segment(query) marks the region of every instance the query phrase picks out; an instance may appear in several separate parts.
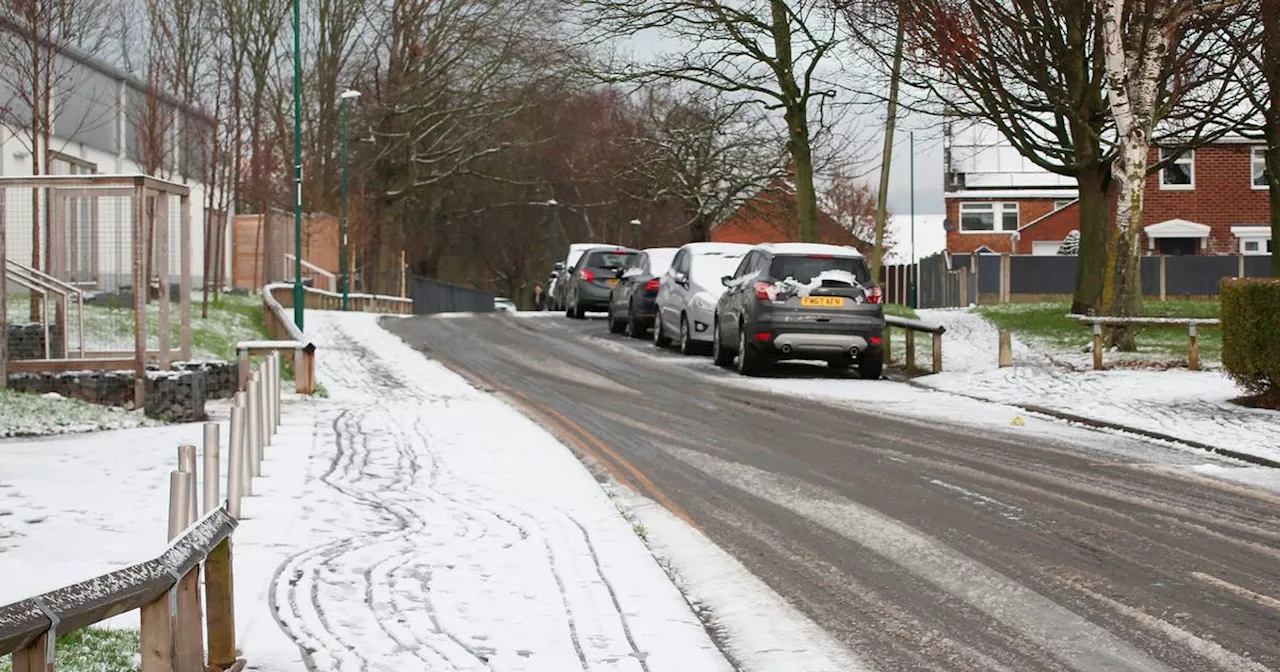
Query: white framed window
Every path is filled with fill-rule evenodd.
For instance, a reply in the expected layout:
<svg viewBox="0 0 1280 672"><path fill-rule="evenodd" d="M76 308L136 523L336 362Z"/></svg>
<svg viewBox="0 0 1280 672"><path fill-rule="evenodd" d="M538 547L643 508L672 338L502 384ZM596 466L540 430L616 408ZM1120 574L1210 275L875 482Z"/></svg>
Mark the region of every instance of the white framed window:
<svg viewBox="0 0 1280 672"><path fill-rule="evenodd" d="M1194 189L1195 180L1194 159L1194 151L1190 149L1175 159L1160 171L1160 188L1170 190L1187 190ZM1162 163L1172 155L1172 151L1161 148L1159 152L1159 159Z"/></svg>
<svg viewBox="0 0 1280 672"><path fill-rule="evenodd" d="M1268 189L1268 179L1265 160L1264 147L1253 147L1251 154L1251 184L1253 189Z"/></svg>
<svg viewBox="0 0 1280 672"><path fill-rule="evenodd" d="M1055 200L1053 204L1053 210L1055 211L1060 210L1074 203L1076 199L1072 199L1068 200Z"/></svg>
<svg viewBox="0 0 1280 672"><path fill-rule="evenodd" d="M1239 239L1239 253L1246 256L1271 254L1273 250L1270 227L1266 225L1238 225L1231 227L1232 234Z"/></svg>
<svg viewBox="0 0 1280 672"><path fill-rule="evenodd" d="M1255 255L1270 255L1273 251L1272 240L1268 239L1252 238L1254 239L1243 239L1240 241L1241 253L1248 256Z"/></svg>
<svg viewBox="0 0 1280 672"><path fill-rule="evenodd" d="M966 202L960 204L960 233L969 233L1017 232L1019 225L1019 204L1015 202Z"/></svg>

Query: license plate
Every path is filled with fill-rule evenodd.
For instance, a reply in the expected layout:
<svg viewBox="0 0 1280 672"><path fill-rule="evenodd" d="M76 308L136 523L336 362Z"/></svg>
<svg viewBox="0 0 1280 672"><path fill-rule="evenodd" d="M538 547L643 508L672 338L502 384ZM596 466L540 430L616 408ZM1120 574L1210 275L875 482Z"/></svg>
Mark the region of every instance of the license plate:
<svg viewBox="0 0 1280 672"><path fill-rule="evenodd" d="M833 307L838 308L844 306L844 297L822 297L809 296L801 298L801 305L807 307Z"/></svg>
<svg viewBox="0 0 1280 672"><path fill-rule="evenodd" d="M612 286L616 286L618 284L619 280L615 278L610 278L609 280L608 278L608 283L612 288Z"/></svg>

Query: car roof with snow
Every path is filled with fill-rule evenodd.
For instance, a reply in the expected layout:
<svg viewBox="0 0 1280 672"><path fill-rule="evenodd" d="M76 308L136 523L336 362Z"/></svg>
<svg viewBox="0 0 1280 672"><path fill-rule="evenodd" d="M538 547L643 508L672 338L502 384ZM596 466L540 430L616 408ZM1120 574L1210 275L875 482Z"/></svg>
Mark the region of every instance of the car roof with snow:
<svg viewBox="0 0 1280 672"><path fill-rule="evenodd" d="M781 243L764 243L757 246L758 249L781 255L824 255L850 257L862 257L861 253L854 247L848 246L814 243L785 242Z"/></svg>
<svg viewBox="0 0 1280 672"><path fill-rule="evenodd" d="M696 242L685 244L681 249L687 250L692 254L696 255L711 254L732 255L743 256L754 247L750 245L741 243L711 242Z"/></svg>

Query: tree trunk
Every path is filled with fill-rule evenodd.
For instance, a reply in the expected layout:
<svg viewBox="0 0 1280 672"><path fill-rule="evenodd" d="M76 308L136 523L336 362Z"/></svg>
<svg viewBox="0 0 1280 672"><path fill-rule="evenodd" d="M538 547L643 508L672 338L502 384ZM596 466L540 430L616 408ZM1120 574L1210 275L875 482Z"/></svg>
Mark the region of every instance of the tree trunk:
<svg viewBox="0 0 1280 672"><path fill-rule="evenodd" d="M817 198L814 183L812 156L805 110L802 106L799 109L788 113L788 124L791 129L790 148L794 166L796 213L798 220L798 237L801 242L819 242L817 232Z"/></svg>
<svg viewBox="0 0 1280 672"><path fill-rule="evenodd" d="M1271 276L1280 277L1280 225L1280 0L1262 0L1261 6L1262 26L1262 38L1261 57L1263 73L1268 85L1269 95L1267 109L1263 111L1266 125L1263 133L1267 143L1264 153L1268 176L1272 249L1270 267Z"/></svg>
<svg viewBox="0 0 1280 672"><path fill-rule="evenodd" d="M874 247L871 252L871 278L875 281L879 281L883 255L883 245L887 214L887 204L898 103L899 80L904 46L904 37L905 31L901 29L901 18L899 17L899 30L895 39L888 104L878 190Z"/></svg>
<svg viewBox="0 0 1280 672"><path fill-rule="evenodd" d="M1126 317L1141 317L1143 299L1140 271L1141 256L1140 237L1148 146L1145 133L1138 129L1134 129L1122 139L1120 155L1116 163L1117 200L1115 229L1107 258L1107 270L1104 283L1103 299L1107 316ZM1106 344L1124 351L1136 350L1133 328L1120 326L1110 329Z"/></svg>
<svg viewBox="0 0 1280 672"><path fill-rule="evenodd" d="M1110 168L1095 161L1094 165L1081 168L1077 177L1079 199L1078 204L1080 237L1077 262L1074 295L1071 310L1072 314L1083 314L1096 313L1100 309L1111 234L1111 212L1107 195L1110 184Z"/></svg>

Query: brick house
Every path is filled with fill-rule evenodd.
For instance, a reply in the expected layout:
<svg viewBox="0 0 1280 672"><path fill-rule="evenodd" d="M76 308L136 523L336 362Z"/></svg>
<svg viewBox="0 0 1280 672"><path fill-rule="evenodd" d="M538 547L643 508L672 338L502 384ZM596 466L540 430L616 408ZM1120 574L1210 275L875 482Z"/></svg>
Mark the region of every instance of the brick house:
<svg viewBox="0 0 1280 672"><path fill-rule="evenodd" d="M1240 138L1230 138L1185 154L1158 174L1149 176L1145 185L1142 244L1148 255L1267 255L1273 250L1269 226L1269 205L1261 144ZM944 194L948 252L1054 255L1069 232L1080 229L1077 195L1072 182L1007 155L1012 148L988 137L979 139L971 134L949 148ZM1152 148L1149 161L1156 162L1164 150Z"/></svg>
<svg viewBox="0 0 1280 672"><path fill-rule="evenodd" d="M794 242L799 240L795 192L788 183L778 182L749 199L737 210L713 226L710 232L710 242L730 242L754 245L769 242ZM817 226L818 242L837 245L852 245L864 254L868 254L872 244L859 239L846 229L833 217L819 210Z"/></svg>

